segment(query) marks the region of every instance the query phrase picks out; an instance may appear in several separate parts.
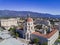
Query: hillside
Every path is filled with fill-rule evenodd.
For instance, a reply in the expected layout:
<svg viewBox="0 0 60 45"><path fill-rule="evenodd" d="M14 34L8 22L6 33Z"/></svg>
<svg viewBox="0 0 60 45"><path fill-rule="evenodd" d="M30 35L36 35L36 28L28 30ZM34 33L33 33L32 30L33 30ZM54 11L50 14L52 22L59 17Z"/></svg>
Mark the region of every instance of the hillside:
<svg viewBox="0 0 60 45"><path fill-rule="evenodd" d="M26 17L28 13L29 15L30 13L31 17L49 17L56 18L60 18L60 15L55 15L49 14L45 13L47 14L43 13L40 13L28 11L16 11L4 10L0 10L0 17Z"/></svg>

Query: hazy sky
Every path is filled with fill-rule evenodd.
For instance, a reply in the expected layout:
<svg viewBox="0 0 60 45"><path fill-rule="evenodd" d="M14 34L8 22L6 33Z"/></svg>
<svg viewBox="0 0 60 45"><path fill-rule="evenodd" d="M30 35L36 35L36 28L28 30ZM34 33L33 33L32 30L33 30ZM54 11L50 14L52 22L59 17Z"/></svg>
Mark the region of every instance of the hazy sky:
<svg viewBox="0 0 60 45"><path fill-rule="evenodd" d="M24 11L29 11L38 12L41 13L39 12L44 13L57 14L60 14L60 0L0 0L0 10L11 10Z"/></svg>

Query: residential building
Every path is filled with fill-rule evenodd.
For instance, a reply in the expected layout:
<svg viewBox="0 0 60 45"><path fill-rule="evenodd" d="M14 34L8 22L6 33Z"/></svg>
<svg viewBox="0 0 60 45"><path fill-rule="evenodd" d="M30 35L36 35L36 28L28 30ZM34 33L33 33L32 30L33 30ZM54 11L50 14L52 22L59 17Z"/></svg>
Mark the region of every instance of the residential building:
<svg viewBox="0 0 60 45"><path fill-rule="evenodd" d="M41 24L42 25L51 26L50 21L45 19L38 19L34 21L35 26L36 25L40 25Z"/></svg>

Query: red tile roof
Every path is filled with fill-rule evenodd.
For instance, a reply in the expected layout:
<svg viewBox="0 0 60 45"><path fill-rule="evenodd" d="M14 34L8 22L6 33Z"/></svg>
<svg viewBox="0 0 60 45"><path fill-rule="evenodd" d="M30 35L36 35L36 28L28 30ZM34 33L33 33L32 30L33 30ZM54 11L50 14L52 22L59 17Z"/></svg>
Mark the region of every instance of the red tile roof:
<svg viewBox="0 0 60 45"><path fill-rule="evenodd" d="M28 22L33 22L33 19L32 18L28 18L27 21Z"/></svg>
<svg viewBox="0 0 60 45"><path fill-rule="evenodd" d="M53 31L48 34L42 34L38 32L34 32L31 34L34 34L38 36L43 36L41 37L49 38L54 35L57 31L58 30L51 30Z"/></svg>

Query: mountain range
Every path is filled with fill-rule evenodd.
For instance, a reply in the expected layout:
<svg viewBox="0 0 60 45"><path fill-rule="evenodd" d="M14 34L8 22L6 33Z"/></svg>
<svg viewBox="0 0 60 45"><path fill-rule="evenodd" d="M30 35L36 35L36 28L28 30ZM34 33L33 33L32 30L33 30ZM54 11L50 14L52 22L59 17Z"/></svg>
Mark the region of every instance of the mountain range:
<svg viewBox="0 0 60 45"><path fill-rule="evenodd" d="M18 11L6 10L0 10L0 18L3 17L3 18L6 17L26 17L28 13L29 14L30 14L31 17L44 17L49 18L47 17L56 18L60 18L60 15L54 15L46 13L40 13L28 11Z"/></svg>

